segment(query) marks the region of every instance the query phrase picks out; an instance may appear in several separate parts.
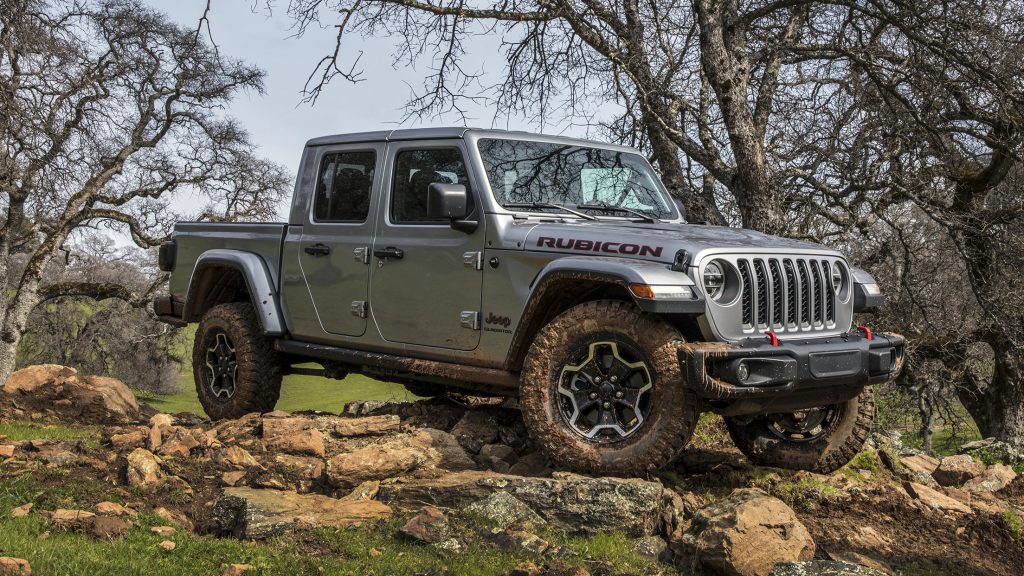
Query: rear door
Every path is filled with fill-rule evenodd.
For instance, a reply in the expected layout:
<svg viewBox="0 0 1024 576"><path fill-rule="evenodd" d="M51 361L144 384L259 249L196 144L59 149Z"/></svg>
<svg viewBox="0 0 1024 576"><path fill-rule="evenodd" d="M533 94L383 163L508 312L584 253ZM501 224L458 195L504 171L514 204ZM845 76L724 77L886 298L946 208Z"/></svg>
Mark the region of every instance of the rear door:
<svg viewBox="0 0 1024 576"><path fill-rule="evenodd" d="M440 140L436 141L392 142L387 147L387 194L381 204L381 218L373 246L370 299L373 317L382 337L387 341L460 350L473 350L479 342L484 226L479 214L481 204L473 197L479 185L470 178L463 140ZM426 213L427 186L433 182L464 184L470 192L473 207L469 218L481 220L481 225L471 234L452 229L448 220L430 220Z"/></svg>
<svg viewBox="0 0 1024 576"><path fill-rule="evenodd" d="M370 257L376 208L376 196L381 187L381 166L385 148L384 144L354 144L342 146L325 147L319 151L312 198L301 238L298 252L299 264L321 325L326 333L360 337L365 332L368 312L367 297Z"/></svg>

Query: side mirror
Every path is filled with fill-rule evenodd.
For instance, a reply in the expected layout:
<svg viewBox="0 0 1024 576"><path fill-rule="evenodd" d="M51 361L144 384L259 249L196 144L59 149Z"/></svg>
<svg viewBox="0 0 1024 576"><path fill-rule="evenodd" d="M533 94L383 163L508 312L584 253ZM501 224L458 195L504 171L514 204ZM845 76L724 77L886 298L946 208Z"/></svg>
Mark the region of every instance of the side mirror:
<svg viewBox="0 0 1024 576"><path fill-rule="evenodd" d="M468 195L466 187L460 184L452 184L435 182L428 185L427 204L427 214L430 219L441 220L445 219L453 221L464 219L468 214Z"/></svg>

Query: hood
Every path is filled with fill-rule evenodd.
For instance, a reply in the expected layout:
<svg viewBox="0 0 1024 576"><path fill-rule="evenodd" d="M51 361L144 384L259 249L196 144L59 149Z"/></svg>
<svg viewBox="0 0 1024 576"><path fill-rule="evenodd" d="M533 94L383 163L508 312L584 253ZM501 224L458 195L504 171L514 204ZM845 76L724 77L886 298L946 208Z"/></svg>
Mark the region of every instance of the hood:
<svg viewBox="0 0 1024 576"><path fill-rule="evenodd" d="M691 256L691 262L697 262L705 255L713 253L763 253L782 252L798 254L818 254L843 255L827 247L813 243L773 236L750 230L706 225L673 223L648 224L604 221L573 223L538 223L526 231L522 246L524 250L629 257L668 262L672 262L677 251L684 250Z"/></svg>

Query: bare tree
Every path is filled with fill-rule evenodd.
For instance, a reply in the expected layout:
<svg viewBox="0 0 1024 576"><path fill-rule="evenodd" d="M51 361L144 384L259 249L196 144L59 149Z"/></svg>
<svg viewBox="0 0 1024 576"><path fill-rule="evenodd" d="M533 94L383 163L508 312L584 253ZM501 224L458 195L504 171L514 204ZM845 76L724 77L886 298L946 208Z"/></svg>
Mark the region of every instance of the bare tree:
<svg viewBox="0 0 1024 576"><path fill-rule="evenodd" d="M241 90L261 90L263 74L256 68L222 57L193 30L182 28L136 0L84 0L59 4L35 0L0 0L0 211L0 285L6 293L6 306L0 318L0 381L15 367L16 351L33 308L48 299L69 294L101 298L115 297L138 303L145 294L132 293L120 282L75 282L46 284L46 271L78 231L91 226L124 230L141 248L158 244L176 217L170 198L177 194L189 194L204 206L194 213L212 217L216 206L219 218L262 217L274 212L288 181L283 168L256 157L246 133L222 111Z"/></svg>
<svg viewBox="0 0 1024 576"><path fill-rule="evenodd" d="M130 246L118 246L110 237L97 233L90 233L72 243L67 253L49 265L44 275L45 288L42 301L32 312L18 350L18 365L52 363L75 367L83 373L114 376L134 388L162 392L176 391L186 332L158 321L147 308L149 298L141 297L153 289L155 272L152 268L152 255ZM108 293L123 291L123 297L97 301L92 298L96 290Z"/></svg>
<svg viewBox="0 0 1024 576"><path fill-rule="evenodd" d="M902 316L889 318L913 339L920 364L937 363L931 389L923 392L940 409L954 390L983 434L1024 446L1024 295L1019 278L1024 261L1024 195L1021 191L1020 157L1024 147L1024 72L1018 63L1024 58L1024 6L1019 2L873 2L861 7L832 6L830 26L817 28L817 41L803 43L796 52L802 60L818 64L805 70L809 84L833 98L820 108L830 117L846 119L832 124L836 137L825 148L807 139L794 148L807 162L806 172L816 174L813 204L833 213L832 222L858 222L888 245L889 265L902 272L891 279L905 307ZM870 223L880 221L884 226L870 229ZM801 178L806 191L812 181Z"/></svg>
<svg viewBox="0 0 1024 576"><path fill-rule="evenodd" d="M722 0L623 1L610 4L589 0L514 0L476 4L462 0L291 0L288 7L301 33L325 14L342 16L338 29L338 48L349 33L397 37L396 58L404 64L427 59L432 67L422 92L410 101L409 113L422 116L461 109L464 99L489 90L497 107L505 113L590 117L589 108L599 101L618 100L627 112L609 127L620 134L628 132L651 152L669 189L684 202L691 218L724 225L730 217L723 209L734 208L744 225L771 232L788 230L785 199L768 158L766 136L778 89L780 66L806 20L807 7L798 2L780 2L778 6L749 7ZM461 62L473 32L501 33L505 39L506 75L496 86L483 86L481 76L466 71ZM310 98L315 99L325 83L336 77L354 78L353 67L340 64L341 52L337 50L321 60L306 87ZM726 207L719 202L719 188L727 191Z"/></svg>

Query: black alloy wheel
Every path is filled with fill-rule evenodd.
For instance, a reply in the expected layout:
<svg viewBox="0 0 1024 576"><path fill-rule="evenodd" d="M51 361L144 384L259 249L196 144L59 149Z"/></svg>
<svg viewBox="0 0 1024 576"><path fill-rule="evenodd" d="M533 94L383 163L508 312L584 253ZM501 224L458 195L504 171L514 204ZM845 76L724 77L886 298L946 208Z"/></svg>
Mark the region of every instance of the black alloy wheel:
<svg viewBox="0 0 1024 576"><path fill-rule="evenodd" d="M622 441L637 432L650 414L650 391L653 386L651 371L641 352L632 344L608 340L590 343L570 364L563 367L558 385L559 401L562 414L570 428L587 440L604 443Z"/></svg>

